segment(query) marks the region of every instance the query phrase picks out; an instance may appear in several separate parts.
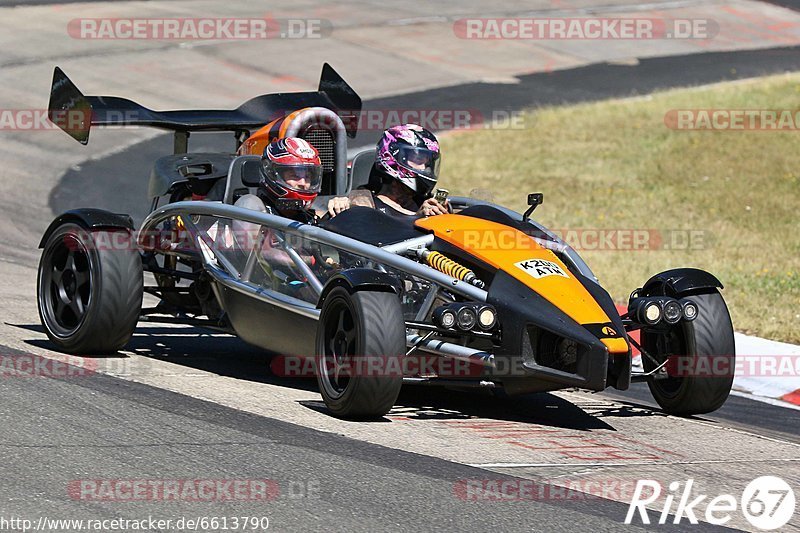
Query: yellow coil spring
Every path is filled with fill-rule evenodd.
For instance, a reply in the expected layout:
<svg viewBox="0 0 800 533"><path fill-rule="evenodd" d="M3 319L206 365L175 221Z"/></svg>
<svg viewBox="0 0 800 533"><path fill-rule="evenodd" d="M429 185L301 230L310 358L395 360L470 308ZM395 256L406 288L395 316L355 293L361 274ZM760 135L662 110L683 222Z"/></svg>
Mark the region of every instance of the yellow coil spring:
<svg viewBox="0 0 800 533"><path fill-rule="evenodd" d="M440 253L432 250L425 259L428 264L434 268L446 274L463 281L469 281L475 278L475 274L469 269L448 258Z"/></svg>

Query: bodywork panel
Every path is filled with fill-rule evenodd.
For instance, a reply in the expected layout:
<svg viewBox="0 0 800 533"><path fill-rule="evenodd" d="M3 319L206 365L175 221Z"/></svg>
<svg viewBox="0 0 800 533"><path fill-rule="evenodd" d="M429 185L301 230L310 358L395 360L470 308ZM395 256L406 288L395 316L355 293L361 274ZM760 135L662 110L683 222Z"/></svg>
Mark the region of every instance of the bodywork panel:
<svg viewBox="0 0 800 533"><path fill-rule="evenodd" d="M484 263L507 273L557 307L579 324L609 323L610 319L588 291L560 259L550 250L544 248L529 236L519 230L490 221L461 215L440 215L416 221L417 226L434 232L436 237L468 252Z"/></svg>
<svg viewBox="0 0 800 533"><path fill-rule="evenodd" d="M489 290L488 302L497 309L499 319L503 326L502 344L497 348L496 357L506 359L509 368L523 367L528 376L572 386L602 391L605 387L608 363L608 349L595 335L541 296L530 290L520 281L504 272L498 272ZM573 369L559 369L545 364L541 343L541 330L560 338L572 339L580 345Z"/></svg>
<svg viewBox="0 0 800 533"><path fill-rule="evenodd" d="M690 291L701 289L723 288L722 283L713 275L703 270L692 268L678 268L659 273L650 278L643 286L643 295L646 296L660 294L677 296Z"/></svg>
<svg viewBox="0 0 800 533"><path fill-rule="evenodd" d="M218 293L221 297L221 303L228 315L231 324L239 337L246 342L266 349L277 354L304 356L312 356L315 352L315 334L318 320L288 311L278 305L269 303L261 299L257 299L250 295L219 284Z"/></svg>
<svg viewBox="0 0 800 533"><path fill-rule="evenodd" d="M65 212L54 219L45 232L39 244L39 248L43 248L52 231L64 222L73 221L89 230L98 229L123 229L132 231L134 227L132 218L126 214L122 214L112 213L104 210L92 208L80 208Z"/></svg>
<svg viewBox="0 0 800 533"><path fill-rule="evenodd" d="M168 193L172 186L176 183L184 182L190 179L211 180L226 178L232 162L235 157L233 154L217 153L196 153L192 154L181 154L162 157L157 160L152 171L148 187L148 197L153 198L162 196Z"/></svg>

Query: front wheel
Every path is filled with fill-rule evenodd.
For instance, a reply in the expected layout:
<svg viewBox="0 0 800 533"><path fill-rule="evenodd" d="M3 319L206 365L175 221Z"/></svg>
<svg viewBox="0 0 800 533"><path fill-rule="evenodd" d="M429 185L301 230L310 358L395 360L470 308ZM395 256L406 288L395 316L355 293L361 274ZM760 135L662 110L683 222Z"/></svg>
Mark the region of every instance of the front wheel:
<svg viewBox="0 0 800 533"><path fill-rule="evenodd" d="M46 241L38 269L37 296L39 315L48 337L60 350L72 354L97 354L112 353L122 348L130 339L140 316L143 294L143 273L140 255L127 232L111 231L89 231L75 223L64 223L55 229Z"/></svg>
<svg viewBox="0 0 800 533"><path fill-rule="evenodd" d="M316 372L319 388L326 406L337 416L354 419L375 418L385 415L394 405L402 385L402 360L406 347L405 324L399 299L393 292L358 291L351 294L345 287L335 287L324 300L318 327L316 345L317 349Z"/></svg>
<svg viewBox="0 0 800 533"><path fill-rule="evenodd" d="M678 415L692 415L708 413L720 408L728 397L733 383L735 363L735 349L733 327L727 306L718 290L709 293L687 296L698 305L698 315L694 321L682 321L667 332L643 331L642 340L644 349L660 362L670 359L666 366L669 377L665 379L649 379L648 385L657 403L668 413ZM646 357L641 357L646 371L652 371L657 365Z"/></svg>

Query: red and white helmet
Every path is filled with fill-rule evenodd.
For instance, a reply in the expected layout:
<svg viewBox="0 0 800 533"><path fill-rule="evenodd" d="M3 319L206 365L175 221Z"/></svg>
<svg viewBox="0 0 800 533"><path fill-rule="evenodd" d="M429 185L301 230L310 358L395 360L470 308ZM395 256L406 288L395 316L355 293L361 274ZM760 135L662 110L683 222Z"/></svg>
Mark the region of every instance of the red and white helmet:
<svg viewBox="0 0 800 533"><path fill-rule="evenodd" d="M317 150L304 139L293 137L275 140L266 147L262 156L262 170L261 189L273 202L279 199L296 200L301 200L306 207L314 200L320 191L323 168Z"/></svg>

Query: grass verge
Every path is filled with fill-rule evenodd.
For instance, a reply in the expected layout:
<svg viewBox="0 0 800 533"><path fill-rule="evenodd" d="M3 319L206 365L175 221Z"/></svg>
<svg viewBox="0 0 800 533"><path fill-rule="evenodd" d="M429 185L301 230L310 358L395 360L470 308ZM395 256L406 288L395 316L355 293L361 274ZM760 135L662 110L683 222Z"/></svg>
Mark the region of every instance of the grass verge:
<svg viewBox="0 0 800 533"><path fill-rule="evenodd" d="M672 109L800 110L800 73L658 93L651 96L533 110L520 117L523 128L452 131L441 138L444 163L441 185L457 195L481 194L521 212L528 192L544 192L545 200L533 217L546 226L558 230L575 246L613 297L621 303L652 274L672 267L691 266L714 272L726 287L723 293L738 331L800 344L800 131L690 131L668 128L664 119ZM646 250L634 250L618 238L626 233L647 236Z"/></svg>

